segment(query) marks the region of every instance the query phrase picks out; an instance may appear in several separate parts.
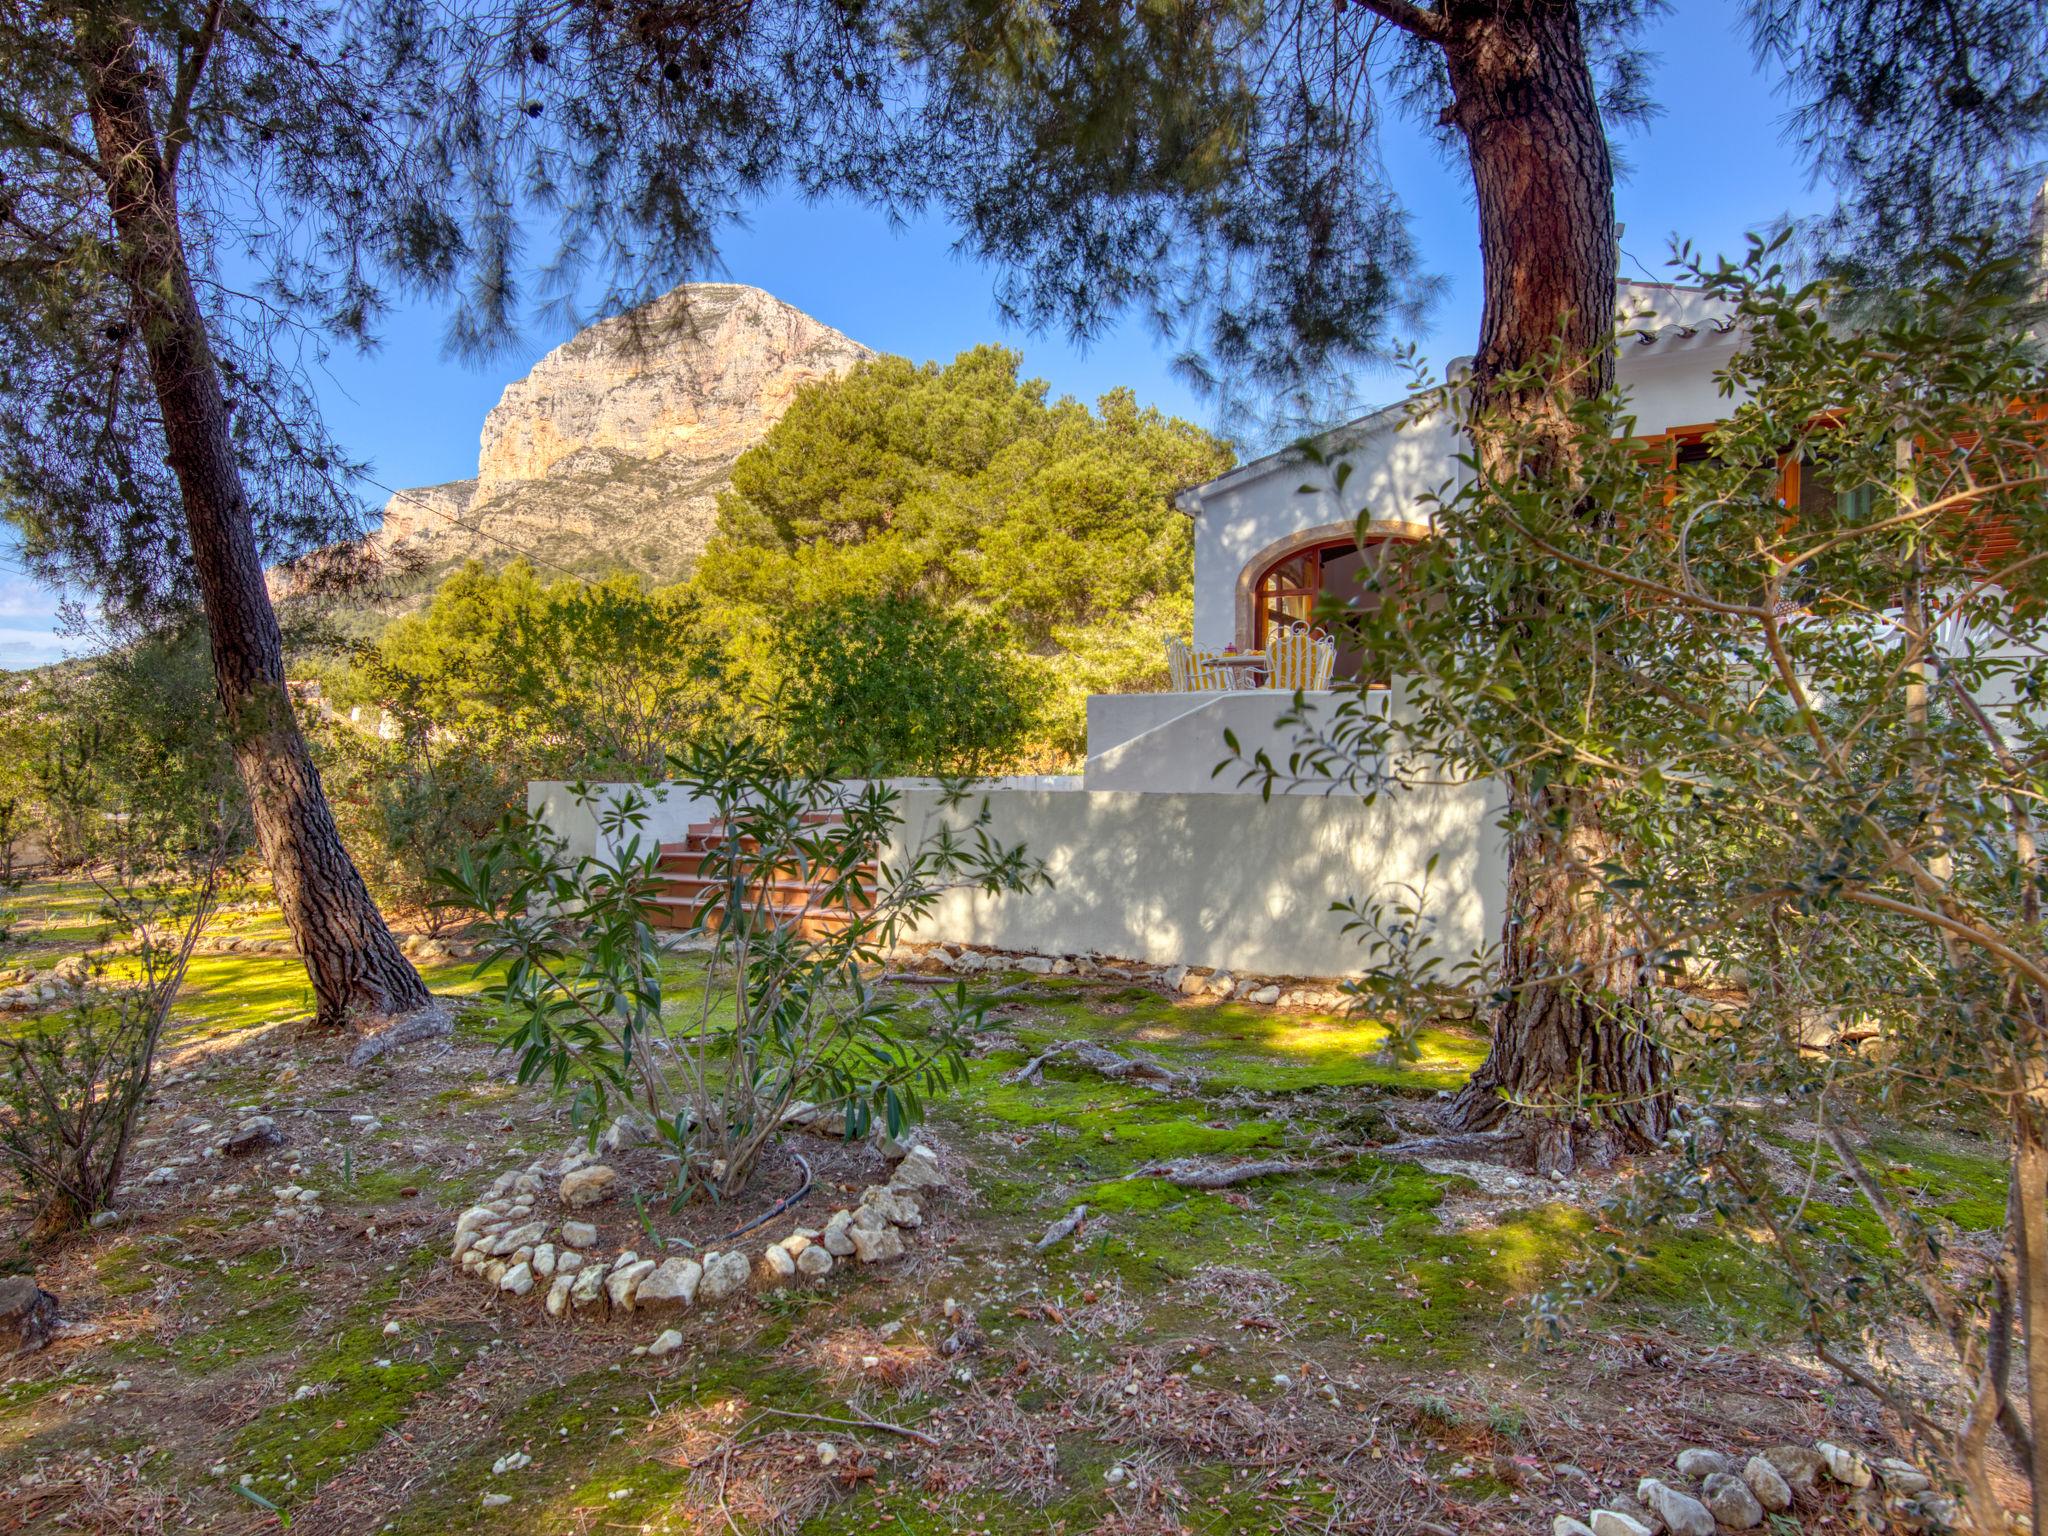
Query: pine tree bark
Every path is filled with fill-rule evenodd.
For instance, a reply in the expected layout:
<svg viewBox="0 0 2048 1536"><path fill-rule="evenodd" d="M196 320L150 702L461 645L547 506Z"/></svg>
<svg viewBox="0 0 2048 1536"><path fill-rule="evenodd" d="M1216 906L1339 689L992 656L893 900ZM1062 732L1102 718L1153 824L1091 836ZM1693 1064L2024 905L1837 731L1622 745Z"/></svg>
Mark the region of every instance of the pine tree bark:
<svg viewBox="0 0 2048 1536"><path fill-rule="evenodd" d="M105 15L77 23L77 58L133 319L146 351L170 465L179 482L195 575L209 626L217 691L225 713L233 756L250 800L255 837L273 878L276 896L312 983L320 1020L369 1029L388 1016L428 1009L433 1000L413 966L404 958L342 843L287 692L281 634L266 586L246 492L230 436L228 407L191 277L173 179L150 110L148 65L129 21Z"/></svg>
<svg viewBox="0 0 2048 1536"><path fill-rule="evenodd" d="M1470 377L1475 452L1493 475L1576 473L1567 405L1610 389L1614 375L1612 320L1618 266L1611 157L1585 47L1580 8L1570 0L1446 0L1441 38L1454 103L1448 115L1465 138L1478 206L1484 287L1480 341ZM1593 795L1534 789L1510 779L1520 827L1511 841L1503 947L1503 993L1486 1062L1449 1109L1453 1130L1482 1130L1522 1121L1539 1170L1568 1171L1580 1157L1646 1149L1662 1139L1670 1123L1663 1054L1645 1027L1647 992L1634 940L1598 902L1592 874L1614 854ZM1508 463L1503 430L1512 422L1522 447L1518 462ZM1536 383L1524 373L1548 362Z"/></svg>

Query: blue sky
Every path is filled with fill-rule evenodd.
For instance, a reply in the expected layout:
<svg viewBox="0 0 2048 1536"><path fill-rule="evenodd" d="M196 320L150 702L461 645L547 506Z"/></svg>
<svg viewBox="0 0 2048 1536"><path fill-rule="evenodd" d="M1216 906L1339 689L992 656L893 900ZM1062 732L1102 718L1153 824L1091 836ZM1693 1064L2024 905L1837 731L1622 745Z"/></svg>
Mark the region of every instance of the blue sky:
<svg viewBox="0 0 2048 1536"><path fill-rule="evenodd" d="M758 285L877 350L943 360L978 342L1002 341L1023 351L1027 371L1084 400L1125 383L1144 401L1208 424L1213 410L1171 373L1171 352L1135 323L1081 347L1060 336L1031 336L1006 330L994 312L991 273L953 254L954 231L937 219L892 231L880 217L845 203L814 205L786 197L768 201L722 240L722 270L701 274ZM1707 252L1740 250L1743 233L1822 202L1782 134L1786 104L1755 69L1736 25L1737 9L1718 0L1680 0L1645 38L1655 55L1650 92L1665 110L1649 127L1621 142L1626 176L1618 192L1626 276L1663 278L1671 237L1681 233ZM401 488L473 475L480 425L504 388L565 335L537 330L481 366L442 357L443 315L425 305L395 314L373 356L336 356L317 380L330 426L351 453L370 460L376 481ZM1416 341L1437 366L1471 348L1480 307L1475 216L1464 171L1404 128L1387 143L1389 168L1406 202L1426 263L1448 279L1447 290ZM58 633L57 596L20 573L10 531L0 530L0 669L35 665L81 648ZM1359 384L1365 399L1393 395L1400 381L1392 376Z"/></svg>

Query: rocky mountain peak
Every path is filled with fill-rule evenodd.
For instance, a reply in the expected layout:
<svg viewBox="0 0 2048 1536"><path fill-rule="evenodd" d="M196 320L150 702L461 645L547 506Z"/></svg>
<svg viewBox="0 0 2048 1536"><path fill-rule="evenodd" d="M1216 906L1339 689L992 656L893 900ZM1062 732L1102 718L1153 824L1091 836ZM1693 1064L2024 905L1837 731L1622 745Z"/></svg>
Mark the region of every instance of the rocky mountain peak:
<svg viewBox="0 0 2048 1536"><path fill-rule="evenodd" d="M681 577L707 543L734 460L776 424L803 385L843 373L871 354L867 348L759 288L734 283L692 283L619 316L595 323L546 355L510 386L483 422L476 479L399 492L386 506L376 545L418 559L431 579L472 557L499 564L525 552L539 564L594 575L625 568L662 582Z"/></svg>

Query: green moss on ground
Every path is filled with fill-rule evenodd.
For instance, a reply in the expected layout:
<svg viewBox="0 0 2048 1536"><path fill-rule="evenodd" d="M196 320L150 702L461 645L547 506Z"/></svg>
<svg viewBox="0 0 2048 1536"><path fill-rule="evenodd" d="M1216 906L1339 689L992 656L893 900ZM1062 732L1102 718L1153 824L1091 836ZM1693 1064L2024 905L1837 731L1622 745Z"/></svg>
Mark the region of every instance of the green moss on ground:
<svg viewBox="0 0 2048 1536"><path fill-rule="evenodd" d="M86 1237L110 1319L159 1312L171 1321L107 1344L106 1370L133 1370L136 1395L82 1394L108 1422L50 1396L61 1375L0 1387L0 1409L24 1410L15 1455L44 1454L64 1436L101 1454L144 1441L136 1405L180 1393L229 1402L260 1381L255 1418L193 1419L168 1485L205 1519L263 1517L194 1467L219 1460L257 1496L292 1512L332 1478L353 1474L346 1496L374 1501L388 1436L409 1431L435 1450L409 1463L404 1498L378 1510L394 1536L583 1529L695 1531L694 1498L672 1431L698 1409L711 1432L786 1424L799 1443L845 1435L767 1410L918 1421L972 1392L888 1386L835 1360L830 1377L791 1358L838 1341L854 1359L887 1327L890 1351L935 1365L943 1295L977 1306L987 1345L913 1381L938 1382L962 1363L1027 1415L1055 1455L1044 1505L901 1472L919 1460L870 1461L877 1474L803 1527L911 1532L1098 1530L1132 1498L1103 1474L1134 1450L1085 1390L1140 1356L1201 1376L1206 1386L1277 1406L1276 1372L1399 1373L1445 1382L1442 1416L1419 1427L1442 1443L1425 1465L1463 1511L1509 1513L1487 1451L1542 1442L1505 1384L1537 1296L1577 1280L1589 1254L1613 1239L1585 1209L1559 1201L1519 1207L1463 1179L1344 1150L1399 1134L1402 1102L1454 1085L1483 1056L1483 1041L1453 1031L1425 1030L1416 1062L1384 1062L1380 1023L1024 977L990 1019L1010 1044L971 1060L962 1093L937 1107L941 1139L960 1153L978 1197L939 1224L946 1237L916 1264L752 1299L686 1330L686 1352L660 1363L625 1356L651 1329L615 1324L541 1337L464 1307L382 1332L399 1287L439 1261L446 1221L513 1157L517 1140L477 1133L530 1113L540 1134L539 1102L461 1050L374 1133L346 1133L350 1150L294 1148L304 1174L351 1223L427 1231L414 1268L321 1284L323 1259L280 1244L219 1260L268 1209L260 1194L219 1208L144 1202L138 1226ZM1796 1334L1798 1308L1738 1233L1659 1230L1636 1239L1626 1272L1597 1305L1599 1324L1658 1328L1739 1348ZM307 1011L303 971L289 956L200 956L171 1045L216 1039L204 1092L228 1104L266 1095L274 1070L236 1053L232 1035ZM1973 1231L2002 1221L2005 1171L1997 1149L1903 1133L1872 1142L1868 1165L1902 1199ZM1319 1525L1330 1503L1313 1478L1290 1487L1148 1444L1186 1496L1162 1512L1191 1532L1275 1532ZM1192 1077L1191 1090L1163 1094L1054 1060L1037 1083L1003 1081L1031 1055L1069 1038L1145 1053ZM1139 1172L1158 1162L1288 1157L1301 1167L1219 1191L1186 1190ZM1875 1250L1886 1234L1855 1201L1809 1208L1827 1238ZM296 1097L316 1107L353 1108L364 1084L310 1071ZM689 955L669 966L670 1018L692 1017L704 961ZM1024 1245L1081 1201L1093 1217L1079 1237L1038 1255ZM490 980L464 961L425 967L438 991L471 995ZM471 1008L457 1043L489 1039L497 1026ZM499 1475L491 1464L516 1450L534 1462ZM250 913L233 931L269 932L270 916Z"/></svg>

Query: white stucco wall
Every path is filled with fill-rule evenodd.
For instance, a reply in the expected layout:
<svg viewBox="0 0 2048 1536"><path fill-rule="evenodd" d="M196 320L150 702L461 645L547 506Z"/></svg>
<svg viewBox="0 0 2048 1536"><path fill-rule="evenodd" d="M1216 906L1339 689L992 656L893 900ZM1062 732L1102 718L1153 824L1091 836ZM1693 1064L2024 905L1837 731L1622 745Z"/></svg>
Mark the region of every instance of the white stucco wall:
<svg viewBox="0 0 2048 1536"><path fill-rule="evenodd" d="M628 784L587 785L597 800L593 805L579 804L566 782L556 781L529 782L527 809L564 840L571 858L601 853L610 858L616 851L601 837L598 808L616 806L626 793L636 790L649 802L642 837L658 842L680 842L692 823L711 819L716 813L708 803L698 801L673 784L650 789Z"/></svg>
<svg viewBox="0 0 2048 1536"><path fill-rule="evenodd" d="M1239 578L1248 566L1268 564L1276 547L1293 536L1326 529L1332 539L1348 536L1362 513L1383 524L1428 524L1430 497L1450 490L1458 479L1465 442L1447 413L1438 412L1411 420L1406 407L1397 405L1324 435L1321 450L1352 467L1341 495L1331 486L1332 468L1308 464L1295 449L1269 455L1181 495L1195 522L1194 642L1214 648L1251 639L1237 633L1236 597ZM1715 375L1732 357L1740 338L1720 328L1727 307L1690 291L1653 285L1627 285L1619 301L1625 314L1639 313L1648 343L1626 335L1617 352L1617 380L1643 436L1726 418L1734 403L1720 394Z"/></svg>
<svg viewBox="0 0 2048 1536"><path fill-rule="evenodd" d="M1055 883L1028 896L949 892L905 938L913 942L955 942L1024 953L1079 955L1230 970L1242 974L1331 977L1357 973L1365 957L1330 906L1340 899L1384 895L1398 882L1422 883L1427 860L1438 858L1428 909L1438 915L1437 949L1452 963L1497 940L1504 902L1506 856L1497 824L1500 795L1490 783L1388 790L1369 806L1355 797L1096 791L1071 788L993 789L948 809L939 790L900 781L902 822L892 859L944 822L962 826L987 803L992 837L1045 864ZM531 784L528 805L579 854L598 852L597 821L557 783ZM649 832L662 841L675 841L708 810L673 789L650 818ZM611 799L628 786L602 786Z"/></svg>
<svg viewBox="0 0 2048 1536"><path fill-rule="evenodd" d="M1450 481L1462 442L1450 418L1440 413L1411 424L1400 406L1330 434L1325 447L1353 466L1341 493L1334 488L1332 470L1307 463L1294 451L1259 460L1190 493L1200 504L1195 517L1194 644L1217 648L1237 642L1235 608L1238 574L1283 539L1312 529L1333 528L1333 538L1351 530L1363 511L1380 521L1426 522L1425 499Z"/></svg>
<svg viewBox="0 0 2048 1536"><path fill-rule="evenodd" d="M1048 867L1054 886L1027 896L949 892L908 937L921 942L949 941L1046 954L1074 954L1274 975L1340 976L1361 970L1362 952L1329 906L1345 896L1370 896L1396 881L1420 881L1430 855L1439 857L1430 907L1441 916L1436 945L1449 963L1497 940L1504 901L1505 861L1493 786L1481 783L1388 792L1369 805L1355 799L1208 794L998 791L947 811L934 793L907 793L901 839L913 844L945 821L962 825L986 798L990 835L1007 844L1019 844Z"/></svg>
<svg viewBox="0 0 2048 1536"><path fill-rule="evenodd" d="M1294 750L1297 730L1276 723L1292 709L1294 696L1274 689L1231 692L1094 696L1089 701L1089 753L1084 766L1083 787L1094 790L1261 794L1262 784L1242 782L1245 769L1234 766L1218 775L1216 767L1232 757L1224 732L1232 733L1245 759L1254 758L1262 749L1283 772ZM1275 785L1273 793L1321 795L1329 791L1327 780ZM1318 711L1334 709L1343 696L1329 691L1304 695L1307 706ZM1367 696L1370 704L1384 709L1390 696L1380 691Z"/></svg>

